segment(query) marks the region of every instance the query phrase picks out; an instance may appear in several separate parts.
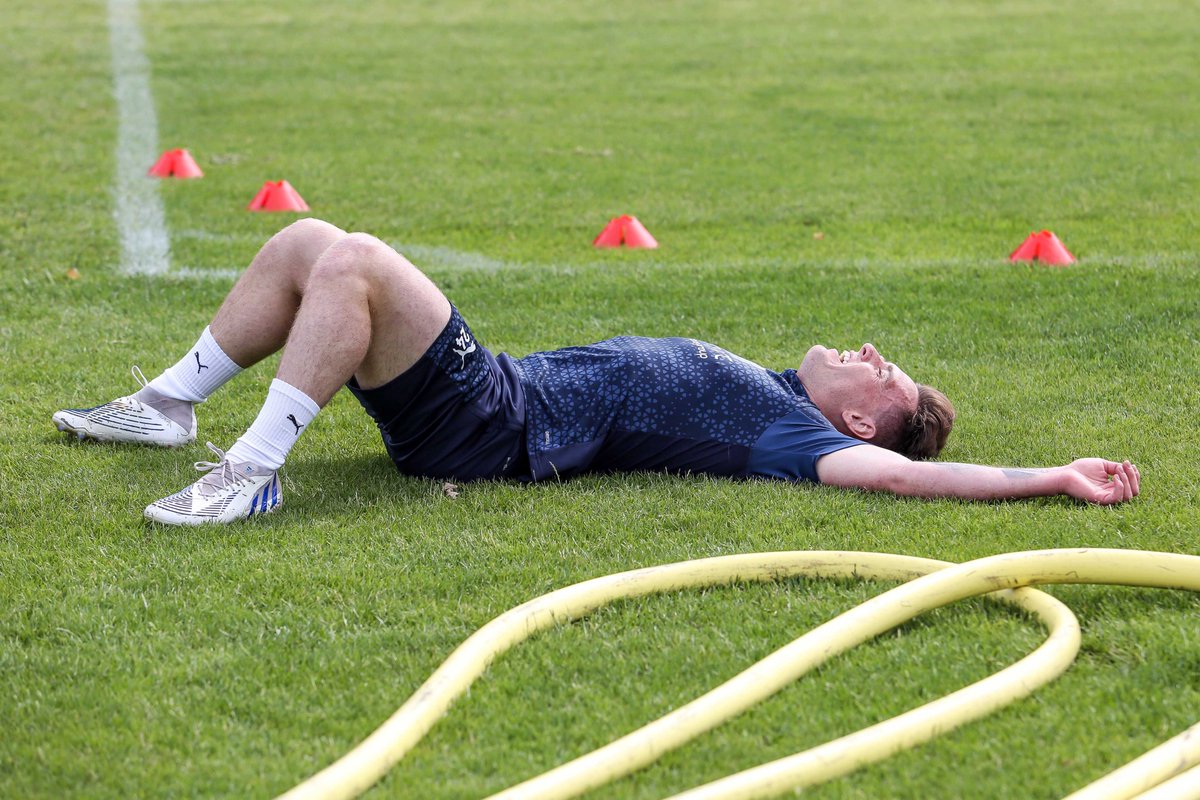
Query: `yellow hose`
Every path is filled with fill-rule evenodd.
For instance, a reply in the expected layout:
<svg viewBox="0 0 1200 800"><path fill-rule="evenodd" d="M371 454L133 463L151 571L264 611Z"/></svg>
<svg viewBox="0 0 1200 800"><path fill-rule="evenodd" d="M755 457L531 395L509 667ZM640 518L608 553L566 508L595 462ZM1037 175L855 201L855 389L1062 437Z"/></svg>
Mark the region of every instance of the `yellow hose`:
<svg viewBox="0 0 1200 800"><path fill-rule="evenodd" d="M1064 800L1111 800L1115 798L1145 798L1148 791L1159 784L1180 774L1188 765L1200 763L1200 722L1178 735L1154 748L1136 759L1072 794ZM1183 797L1200 797L1200 773L1193 771L1194 793ZM1178 796L1174 795L1155 795L1155 797Z"/></svg>
<svg viewBox="0 0 1200 800"><path fill-rule="evenodd" d="M1197 800L1200 796L1200 765L1180 773L1173 778L1143 793L1136 796L1135 800Z"/></svg>
<svg viewBox="0 0 1200 800"><path fill-rule="evenodd" d="M921 613L964 598L1003 589L1050 583L1101 583L1200 590L1200 557L1121 550L1051 550L995 556L959 565L888 554L819 551L752 554L689 561L606 576L561 589L521 605L494 619L466 640L397 712L349 754L280 797L285 798L354 798L388 771L424 734L497 655L540 630L578 618L613 600L687 588L798 577L855 577L912 580L866 602L797 639L695 701L599 749L494 796L498 798L568 798L627 774L768 696L820 663ZM1078 648L1078 626L1070 612L1042 593L1022 590L1008 593L1008 599L1042 615L1051 629L1050 639L1028 657L978 683L888 721L814 749L748 770L679 795L690 799L767 797L843 774L917 744L1026 695L1067 669ZM1094 795L1109 800L1131 795Z"/></svg>

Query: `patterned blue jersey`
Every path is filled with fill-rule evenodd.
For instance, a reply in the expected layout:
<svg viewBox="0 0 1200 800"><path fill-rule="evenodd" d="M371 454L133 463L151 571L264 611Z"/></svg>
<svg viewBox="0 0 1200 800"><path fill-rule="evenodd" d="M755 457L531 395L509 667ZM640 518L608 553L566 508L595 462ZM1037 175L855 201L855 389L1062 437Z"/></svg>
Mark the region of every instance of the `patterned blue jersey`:
<svg viewBox="0 0 1200 800"><path fill-rule="evenodd" d="M587 346L537 353L512 361L525 394L526 438L532 479L564 477L586 471L664 470L741 477L753 476L817 482L816 463L821 456L863 442L837 432L809 399L794 370L776 373L709 343L685 338L618 337Z"/></svg>

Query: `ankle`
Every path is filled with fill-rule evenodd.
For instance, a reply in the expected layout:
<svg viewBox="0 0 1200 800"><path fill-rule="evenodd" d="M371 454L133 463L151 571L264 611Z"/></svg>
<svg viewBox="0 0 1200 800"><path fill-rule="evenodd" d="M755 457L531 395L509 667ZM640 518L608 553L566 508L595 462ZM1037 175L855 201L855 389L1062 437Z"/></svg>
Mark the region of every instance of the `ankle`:
<svg viewBox="0 0 1200 800"><path fill-rule="evenodd" d="M194 417L194 404L190 401L167 396L147 385L133 395L134 399L158 411L184 428L189 428Z"/></svg>
<svg viewBox="0 0 1200 800"><path fill-rule="evenodd" d="M174 400L151 386L150 384L146 384L133 395L134 399L144 404L157 408L157 404L164 400Z"/></svg>
<svg viewBox="0 0 1200 800"><path fill-rule="evenodd" d="M270 448L259 448L254 440L247 436L243 436L234 443L225 454L226 459L232 463L249 464L262 468L277 470L283 466L283 461L277 453L267 452Z"/></svg>

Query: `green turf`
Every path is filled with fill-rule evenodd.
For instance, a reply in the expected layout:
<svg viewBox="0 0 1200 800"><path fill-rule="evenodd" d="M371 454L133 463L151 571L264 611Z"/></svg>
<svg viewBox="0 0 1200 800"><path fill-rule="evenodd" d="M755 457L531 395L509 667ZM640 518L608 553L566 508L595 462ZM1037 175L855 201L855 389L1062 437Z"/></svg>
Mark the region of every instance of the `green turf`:
<svg viewBox="0 0 1200 800"><path fill-rule="evenodd" d="M116 131L105 4L9 0L0 34L0 797L264 797L282 791L343 753L395 709L464 637L509 606L580 579L683 558L777 549L866 549L956 560L1035 547L1092 546L1197 552L1200 280L1196 267L1200 174L1194 118L1196 5L1180 2L658 3L143 2L141 14L163 147L190 147L207 177L162 185L175 267L214 277L123 278L111 199ZM49 426L52 411L128 393L131 362L154 375L191 343L259 242L293 217L243 211L263 180L289 179L322 217L402 245L458 303L485 344L517 354L624 333L698 336L782 370L816 340L841 348L870 340L917 378L944 389L961 412L947 459L1032 467L1092 454L1132 458L1143 468L1143 496L1125 506L1100 510L1057 499L995 504L914 501L820 488L659 476L596 477L549 485L475 484L451 501L434 482L397 477L352 398L338 395L296 449L285 474L286 506L271 518L211 532L147 528L140 508L192 480L202 443L174 452L73 444ZM620 604L587 621L540 637L501 660L369 797L473 798L495 791L599 745L684 702L882 587L799 581L782 587L743 587ZM1071 586L1052 590L1081 616L1085 647L1072 671L1031 699L929 745L811 792L816 797L1060 797L1194 722L1200 691L1196 597L1176 593ZM857 650L644 771L589 797L657 798L859 728L982 677L1037 645L1037 624L978 601L942 611ZM255 368L200 408L201 435L225 447L252 421L271 376L271 363ZM1009 264L1004 258L1032 229L1053 228L1081 261L1067 270ZM636 213L663 245L654 252L596 252L588 245L610 216Z"/></svg>

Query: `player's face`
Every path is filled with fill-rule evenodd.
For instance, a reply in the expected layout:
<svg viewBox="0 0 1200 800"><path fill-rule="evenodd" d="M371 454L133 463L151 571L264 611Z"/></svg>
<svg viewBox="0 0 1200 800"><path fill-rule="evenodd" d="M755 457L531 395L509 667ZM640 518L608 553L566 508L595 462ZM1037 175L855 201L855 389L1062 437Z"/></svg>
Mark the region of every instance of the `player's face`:
<svg viewBox="0 0 1200 800"><path fill-rule="evenodd" d="M842 411L850 410L876 416L892 407L898 407L905 413L912 413L916 408L918 392L916 383L896 365L886 360L872 344L866 343L856 351L839 351L817 345L808 351L798 371L798 375L816 406L838 427Z"/></svg>

